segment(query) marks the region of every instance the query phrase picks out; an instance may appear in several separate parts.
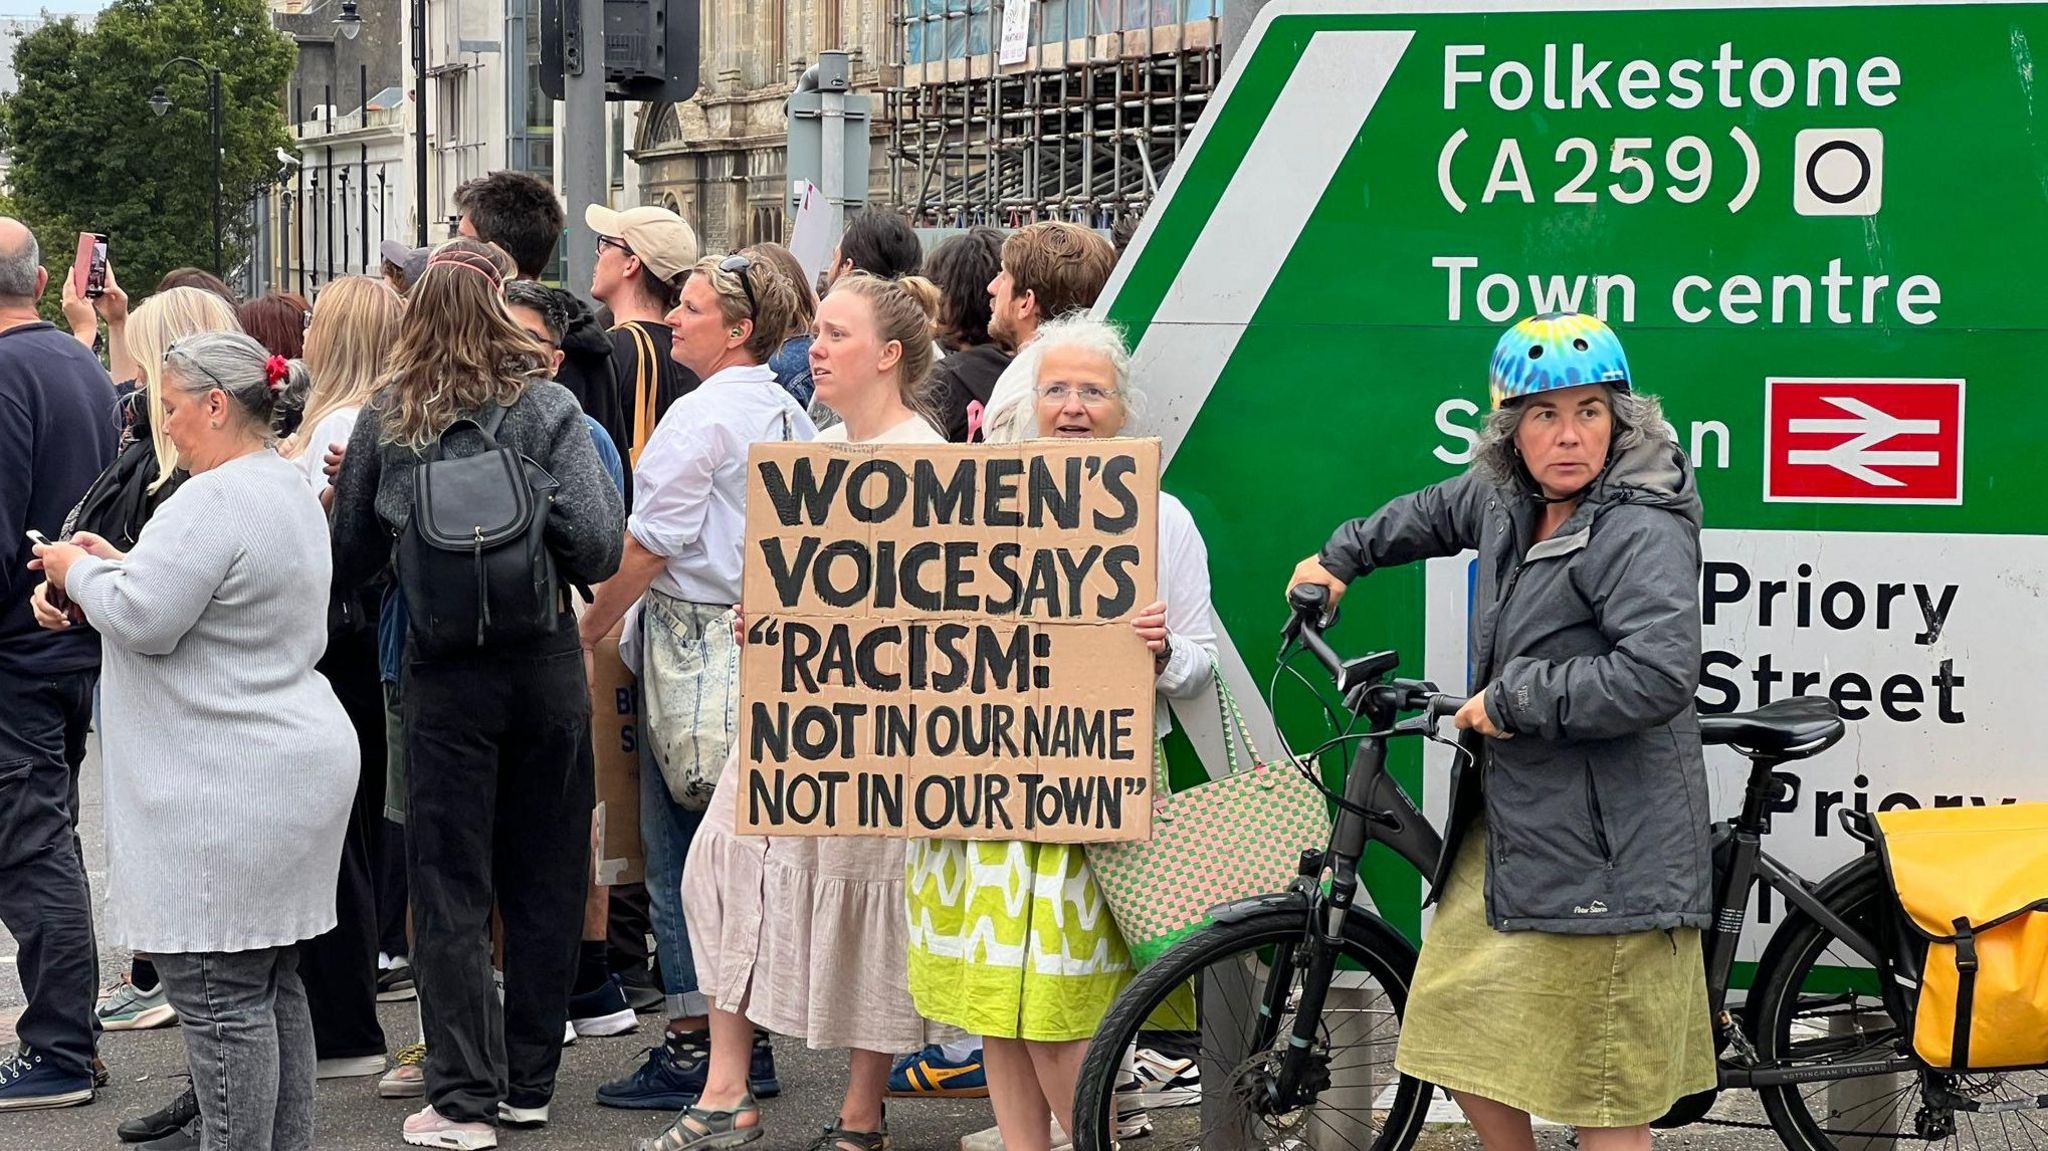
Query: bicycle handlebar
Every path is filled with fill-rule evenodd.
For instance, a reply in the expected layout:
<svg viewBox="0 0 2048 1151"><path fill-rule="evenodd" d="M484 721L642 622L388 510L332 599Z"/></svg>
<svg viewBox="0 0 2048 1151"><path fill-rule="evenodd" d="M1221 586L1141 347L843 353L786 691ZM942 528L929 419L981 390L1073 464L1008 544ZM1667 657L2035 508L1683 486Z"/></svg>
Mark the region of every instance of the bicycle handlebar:
<svg viewBox="0 0 2048 1151"><path fill-rule="evenodd" d="M1396 693L1390 702L1396 710L1422 712L1428 726L1443 717L1452 716L1467 702L1466 698L1439 692L1434 684L1423 681L1393 679L1380 683L1378 675L1370 675L1364 682L1351 682L1363 672L1345 661L1325 640L1322 633L1335 622L1335 611L1329 607L1329 590L1320 584L1302 584L1289 589L1288 598L1293 611L1282 635L1285 643L1297 642L1314 654L1346 696L1346 705L1356 711L1365 691L1382 686Z"/></svg>

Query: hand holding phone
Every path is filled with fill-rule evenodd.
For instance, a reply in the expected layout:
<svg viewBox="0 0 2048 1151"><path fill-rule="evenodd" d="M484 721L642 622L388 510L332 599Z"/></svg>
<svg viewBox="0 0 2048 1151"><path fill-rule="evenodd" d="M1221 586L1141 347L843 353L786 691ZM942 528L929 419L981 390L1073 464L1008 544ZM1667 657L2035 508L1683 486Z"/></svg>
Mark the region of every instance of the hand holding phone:
<svg viewBox="0 0 2048 1151"><path fill-rule="evenodd" d="M48 589L47 597L52 607L61 612L69 612L73 605L63 587L52 581L46 583ZM53 546L51 540L38 529L30 529L25 533L32 545L39 547Z"/></svg>

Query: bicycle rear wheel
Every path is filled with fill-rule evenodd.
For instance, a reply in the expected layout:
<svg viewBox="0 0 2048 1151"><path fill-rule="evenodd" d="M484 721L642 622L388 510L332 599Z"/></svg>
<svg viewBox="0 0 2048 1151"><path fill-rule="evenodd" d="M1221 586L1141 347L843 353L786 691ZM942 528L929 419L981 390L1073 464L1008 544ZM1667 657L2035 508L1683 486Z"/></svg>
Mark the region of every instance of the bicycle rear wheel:
<svg viewBox="0 0 2048 1151"><path fill-rule="evenodd" d="M2041 1071L1948 1074L1924 1071L1807 1083L1759 1090L1771 1123L1790 1151L1888 1151L1905 1145L1957 1151L2048 1149L2048 1074ZM1761 1060L1815 1067L1879 1059L1910 1048L1907 1021L1895 1017L1879 994L1875 972L1831 931L1809 917L1796 914L1773 937L1759 970L1748 1022ZM1868 939L1878 939L1882 916L1897 914L1873 857L1830 894L1828 907Z"/></svg>
<svg viewBox="0 0 2048 1151"><path fill-rule="evenodd" d="M1398 1074L1392 1065L1414 961L1414 949L1376 917L1356 909L1347 918L1340 963L1317 1026L1318 1040L1310 1055L1316 1077L1327 1082L1311 1104L1282 1112L1264 1103L1261 1089L1277 1071L1293 1028L1307 944L1305 915L1299 911L1276 911L1206 929L1168 952L1139 975L1117 1000L1091 1044L1079 1076L1075 1115L1077 1151L1109 1151L1127 1054L1134 1046L1167 1048L1168 1065L1180 1069L1166 1089L1123 1102L1148 1109L1155 1135L1144 1142L1149 1151L1279 1151L1407 1151L1421 1128L1429 1097L1427 1085ZM1261 1006L1271 1001L1285 1005L1278 1019L1262 1020ZM1287 989L1275 994L1276 971Z"/></svg>

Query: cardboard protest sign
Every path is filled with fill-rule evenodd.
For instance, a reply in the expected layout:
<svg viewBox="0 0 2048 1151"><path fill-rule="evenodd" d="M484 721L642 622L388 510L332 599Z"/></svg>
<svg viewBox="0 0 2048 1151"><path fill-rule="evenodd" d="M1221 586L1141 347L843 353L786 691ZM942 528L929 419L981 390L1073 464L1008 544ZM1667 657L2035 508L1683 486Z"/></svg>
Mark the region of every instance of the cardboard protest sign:
<svg viewBox="0 0 2048 1151"><path fill-rule="evenodd" d="M644 855L639 827L640 789L639 745L641 734L637 681L620 656L620 629L616 626L596 647L591 684L595 783L594 882L606 886L642 883L644 879Z"/></svg>
<svg viewBox="0 0 2048 1151"><path fill-rule="evenodd" d="M1128 621L1157 598L1158 442L1120 439L1040 442L1003 446L762 443L750 450L743 604L747 632L741 660L739 832L753 834L902 836L1080 842L1149 839L1154 785L1153 658Z"/></svg>

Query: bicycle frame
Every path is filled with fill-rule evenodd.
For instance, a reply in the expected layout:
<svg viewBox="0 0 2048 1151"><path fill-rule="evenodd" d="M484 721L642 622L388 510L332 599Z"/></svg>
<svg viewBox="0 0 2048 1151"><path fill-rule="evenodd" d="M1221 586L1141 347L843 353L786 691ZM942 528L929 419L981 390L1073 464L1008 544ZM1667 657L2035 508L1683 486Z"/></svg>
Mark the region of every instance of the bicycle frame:
<svg viewBox="0 0 2048 1151"><path fill-rule="evenodd" d="M1310 917L1312 933L1288 1048L1272 1086L1271 1105L1283 1109L1306 1102L1323 1084L1309 1082L1310 1055L1347 915L1375 913L1355 908L1361 859L1371 843L1383 843L1425 877L1434 876L1444 848L1441 835L1386 769L1387 741L1399 730L1394 726L1401 700L1418 685L1396 680L1390 684L1358 687L1358 715L1376 735L1362 739L1352 760L1326 850L1311 861L1290 891L1232 904L1213 913L1222 922L1277 908L1298 909ZM1715 825L1715 915L1704 937L1710 1017L1736 1048L1737 1062L1721 1061L1720 1089L1754 1089L1922 1069L1910 1054L1816 1066L1758 1066L1750 1042L1726 1008L1734 961L1755 888L1762 884L1779 893L1788 906L1815 919L1870 965L1895 1018L1911 1018L1899 977L1917 985L1918 971L1890 931L1874 941L1830 909L1818 894L1826 885L1809 882L1761 848L1782 789L1797 787L1795 780L1774 770L1793 758L1755 757L1741 812L1732 820ZM1296 957L1277 954L1256 1042L1263 1047L1273 1041L1272 1025L1286 1013Z"/></svg>
<svg viewBox="0 0 2048 1151"><path fill-rule="evenodd" d="M1787 806L1779 796L1796 802L1798 782L1774 769L1791 759L1756 756L1747 782L1742 810L1734 819L1714 826L1715 880L1715 917L1704 939L1710 1014L1717 1029L1736 1047L1736 1063L1721 1061L1718 1080L1721 1089L1751 1089L1919 1070L1923 1065L1908 1055L1815 1067L1759 1067L1749 1038L1726 1007L1735 956L1756 888L1763 885L1777 892L1791 908L1810 916L1871 966L1881 993L1895 1018L1911 1019L1912 1005L1901 992L1902 982L1918 983L1919 972L1893 931L1885 930L1875 941L1831 910L1816 893L1826 885L1810 883L1762 849L1761 840L1771 829L1773 812ZM1725 848L1726 864L1719 862Z"/></svg>
<svg viewBox="0 0 2048 1151"><path fill-rule="evenodd" d="M1290 892L1231 905L1212 912L1219 922L1280 906L1298 905L1309 916L1312 936L1292 1034L1273 1087L1277 1097L1268 1102L1283 1111L1303 1102L1326 1084L1306 1082L1324 999L1332 981L1346 917L1352 914L1360 879L1357 869L1370 842L1385 843L1426 876L1432 874L1442 851L1442 838L1386 770L1387 747L1403 697L1413 688L1399 683L1360 687L1361 703L1355 712L1375 734L1361 740L1348 773L1326 850L1313 860L1306 860L1303 874ZM1283 948L1276 954L1255 1046L1270 1046L1273 1027L1286 1011L1293 981L1294 956ZM1327 892L1319 879L1329 876Z"/></svg>

